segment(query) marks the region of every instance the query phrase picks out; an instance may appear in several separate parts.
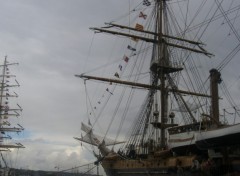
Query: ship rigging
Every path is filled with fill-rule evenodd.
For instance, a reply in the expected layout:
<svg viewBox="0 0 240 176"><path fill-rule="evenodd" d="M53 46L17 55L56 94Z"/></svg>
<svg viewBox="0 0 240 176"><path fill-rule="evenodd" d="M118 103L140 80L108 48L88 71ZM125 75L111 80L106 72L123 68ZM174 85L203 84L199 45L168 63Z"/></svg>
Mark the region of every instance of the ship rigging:
<svg viewBox="0 0 240 176"><path fill-rule="evenodd" d="M149 68L149 84L138 82L140 77L134 77L134 79L122 80L126 66L119 65L119 72L114 73L115 79L84 74L76 75L84 80L85 89L87 80L96 80L106 82L113 87L106 88L102 97L108 96L107 100L99 114L95 115L96 106L88 109L88 125L82 123L81 128L85 135L74 139L99 147L100 155L95 154L108 175L147 175L176 174L179 168L183 168L187 172L191 172L192 165L195 161L204 165L205 159L217 156L209 153L218 153L220 157L215 157L215 162L219 162L222 168L232 166L234 162L238 162L240 157L238 150L240 144L238 140L240 134L239 123L231 125L221 121L219 109L221 97L219 95L219 85L224 85L220 71L238 54L240 42L238 33L229 17L240 6L223 10L224 3L219 1L199 3L199 8L195 11L189 9L194 7L190 1L180 3L174 1L158 0L152 1L144 0L142 5L145 7L140 10L135 9L130 12L137 13L144 21L147 16L142 10L150 11L152 7L151 20L145 21L144 25L137 23L134 28L129 25L120 25L112 22L101 28L89 28L97 34L106 33L136 42L135 46L131 47L132 41L127 47L131 52L129 56L124 55L123 60L126 64L132 59L134 69L126 73L133 75L134 71L140 75L142 69ZM214 52L209 52L203 41L203 36L207 29L213 30L208 26L221 18L222 17L236 38L235 47L231 47L230 51L218 66L207 69L199 68L195 65L205 59L209 60L216 57ZM146 97L131 127L131 131L117 152L110 150L108 146L120 144L118 137L124 122L120 122L116 139L110 139L106 137L118 112L120 113L119 107L122 103L123 97L127 92L126 87L133 89L128 94L126 108L123 112L122 119L125 120L132 101L131 97L134 93L134 89L147 89ZM107 128L105 135L101 136L92 131L98 122L109 99L115 94L117 85L121 85L123 90L120 94L119 101ZM195 18L206 4L210 4L213 10L208 11L203 18ZM230 154L222 153L228 146L232 153L238 158L229 158ZM174 13L175 3L179 6L180 19ZM199 71L203 71L206 81L200 76ZM181 25L177 20L182 21L181 17L185 19L185 23ZM186 13L184 16L182 7L186 5ZM94 122L90 119L91 115L95 116ZM229 171L224 170L219 171L224 174ZM233 99L228 96L235 108ZM198 168L198 174L204 172ZM195 36L189 33L196 31ZM207 71L210 76L205 76ZM195 21L197 21L197 25L193 25ZM190 13L194 14L191 19ZM224 91L228 94L226 87ZM87 101L90 99L87 94ZM145 63L149 59L149 64ZM101 101L96 102L101 105Z"/></svg>

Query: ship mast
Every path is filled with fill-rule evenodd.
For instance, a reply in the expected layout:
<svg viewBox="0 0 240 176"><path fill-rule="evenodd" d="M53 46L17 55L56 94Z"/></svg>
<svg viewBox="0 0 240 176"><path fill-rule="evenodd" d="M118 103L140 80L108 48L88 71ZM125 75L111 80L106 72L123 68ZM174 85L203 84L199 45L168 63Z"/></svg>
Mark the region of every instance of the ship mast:
<svg viewBox="0 0 240 176"><path fill-rule="evenodd" d="M8 99L14 97L18 97L18 96L15 92L10 94L9 89L13 87L19 87L19 85L16 79L15 80L16 84L11 84L9 80L11 78L16 76L10 74L8 66L15 65L19 64L17 63L8 63L7 58L8 57L5 57L3 65L0 65L1 69L2 69L2 73L0 76L1 80L0 85L0 152L5 151L9 151L10 148L24 148L23 144L18 143L14 144L8 144L4 142L7 139L11 139L11 136L4 134L9 132L13 132L17 133L22 131L23 127L22 126L18 124L18 127L11 127L11 123L8 120L8 118L12 117L16 117L20 116L19 111L22 111L22 109L17 103L17 108L12 108L8 101Z"/></svg>
<svg viewBox="0 0 240 176"><path fill-rule="evenodd" d="M168 95L170 91L169 86L172 87L173 93L179 105L183 105L188 113L188 115L192 123L196 123L196 120L193 115L178 89L172 78L170 76L171 73L177 72L182 70L182 68L180 68L172 67L170 61L170 56L168 52L169 42L167 41L169 37L165 38L163 37L165 36L169 36L168 34L168 30L166 22L167 22L166 5L166 0L156 0L156 12L157 16L156 20L157 28L156 32L158 33L158 37L157 41L158 41L156 58L151 64L151 68L152 74L158 75L157 76L160 81L160 85L161 89L160 94L160 117L161 121L160 123L156 121L158 124L158 129L159 127L161 132L160 143L160 148L164 149L165 147L166 149L166 133L165 131L168 126L169 125L166 125L168 117ZM194 43L199 46L200 45L192 41L191 43ZM176 45L172 47L175 47L180 48Z"/></svg>
<svg viewBox="0 0 240 176"><path fill-rule="evenodd" d="M154 118L154 122L150 122L156 129L156 142L160 137L160 144L156 147L166 148L166 138L165 133L170 124L167 124L168 110L168 94L171 92L179 105L184 106L187 116L182 118L188 118L191 123L196 123L196 120L193 115L187 104L181 94L185 94L197 96L210 97L210 96L194 92L186 91L179 90L178 87L171 76L172 73L178 72L183 69L172 65L170 59L170 55L168 51L168 47L173 47L177 49L186 50L186 51L205 55L210 57L214 55L206 51L203 47L203 43L197 41L193 41L174 36L170 36L168 30L166 22L167 22L166 6L167 6L166 0L155 0L155 12L156 16L155 27L155 31L153 32L146 29L140 30L127 26L120 25L111 23L107 23L107 26L100 28L89 28L98 33L108 33L113 35L124 36L128 38L133 38L138 39L142 41L152 43L154 47L153 52L153 57L150 66L151 75L158 80L156 84L149 85L138 83L120 80L99 77L82 74L74 76L79 77L85 80L96 80L113 83L132 86L133 87L139 87L151 90L159 90L160 93L155 93L155 101L154 109L152 109ZM120 28L129 32L121 32L114 30L109 30L109 28ZM177 44L180 40L181 45ZM128 31L132 31L135 33L131 33ZM156 100L159 99L160 103ZM147 36L143 34L149 34Z"/></svg>
<svg viewBox="0 0 240 176"><path fill-rule="evenodd" d="M169 64L169 59L166 53L167 53L167 49L162 39L163 29L163 17L165 9L165 0L157 0L157 13L158 31L158 42L159 40L158 49L158 57L159 65L161 66L165 66L168 62ZM166 90L166 78L163 70L162 68L159 72L160 83L162 91L161 92L161 123L165 125L165 121L167 112L168 94ZM165 129L163 126L161 129L160 147L164 148L166 146L165 141Z"/></svg>

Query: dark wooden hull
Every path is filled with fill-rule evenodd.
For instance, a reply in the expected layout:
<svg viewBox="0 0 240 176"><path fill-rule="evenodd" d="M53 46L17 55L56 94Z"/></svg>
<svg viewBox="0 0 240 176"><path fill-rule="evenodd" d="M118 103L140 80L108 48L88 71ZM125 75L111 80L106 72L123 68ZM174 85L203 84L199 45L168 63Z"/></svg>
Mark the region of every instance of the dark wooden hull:
<svg viewBox="0 0 240 176"><path fill-rule="evenodd" d="M127 160L114 158L114 160L110 159L107 158L102 161L102 165L105 171L108 176L142 176L146 175L147 176L151 175L156 176L160 176L164 175L175 176L177 175L180 169L179 168L183 169L185 173L190 173L191 168L192 164L192 160L196 157L194 156L186 156L182 157L169 157L165 158L161 157L156 158L144 159ZM194 175L202 175L199 173L195 172Z"/></svg>
<svg viewBox="0 0 240 176"><path fill-rule="evenodd" d="M179 174L177 169L162 170L158 168L154 168L148 169L139 168L137 169L109 169L105 170L107 175L108 176L176 176L181 175ZM196 172L188 170L184 170L186 171L183 171L183 174L188 175L201 176L204 174L201 172Z"/></svg>
<svg viewBox="0 0 240 176"><path fill-rule="evenodd" d="M215 176L224 176L228 174L240 174L240 158L229 158L229 163L224 163L222 159L217 158L216 160L212 158L210 165L208 160L202 158L201 165L197 170L193 165L193 161L196 160L197 156L182 156L178 157L156 158L145 159L127 160L120 158L108 159L110 158L105 158L101 163L107 175L108 176L170 176L187 175L200 176L204 175Z"/></svg>

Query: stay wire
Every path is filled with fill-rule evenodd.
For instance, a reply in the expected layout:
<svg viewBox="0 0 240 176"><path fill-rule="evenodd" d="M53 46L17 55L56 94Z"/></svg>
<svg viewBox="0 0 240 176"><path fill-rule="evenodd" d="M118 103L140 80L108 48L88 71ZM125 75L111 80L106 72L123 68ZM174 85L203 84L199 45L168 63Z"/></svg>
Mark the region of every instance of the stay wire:
<svg viewBox="0 0 240 176"><path fill-rule="evenodd" d="M223 93L224 93L228 101L232 107L232 108L237 107L237 106L230 94L225 83L222 81L222 85L221 83L223 89ZM237 110L236 112L240 118L240 114Z"/></svg>
<svg viewBox="0 0 240 176"><path fill-rule="evenodd" d="M221 4L222 4L222 0L220 4L218 1L219 0L215 0L216 4L217 4L218 8L221 12L223 15L223 16L227 22L230 28L234 34L235 36L238 40L240 43L240 37L237 32L235 28L229 19L224 10Z"/></svg>

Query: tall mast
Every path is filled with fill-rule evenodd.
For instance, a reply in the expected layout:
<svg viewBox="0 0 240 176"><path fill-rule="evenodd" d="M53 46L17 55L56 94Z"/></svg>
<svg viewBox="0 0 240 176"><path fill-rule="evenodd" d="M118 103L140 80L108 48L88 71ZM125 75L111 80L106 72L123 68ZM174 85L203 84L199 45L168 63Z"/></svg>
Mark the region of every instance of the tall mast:
<svg viewBox="0 0 240 176"><path fill-rule="evenodd" d="M141 30L136 29L132 27L120 25L112 23L107 23L107 26L100 28L89 28L98 33L107 33L115 35L122 36L133 39L133 38L138 39L145 42L151 42L154 46L152 58L150 65L151 74L152 74L155 80L154 84L149 85L126 81L99 77L82 74L76 76L86 80L99 80L101 81L138 87L154 90L159 90L159 92L155 94L155 104L154 109L152 108L154 118L154 122L150 122L156 128L156 141L157 143L160 137L160 145L161 149L166 147L166 139L165 132L169 125L167 124L168 114L168 94L172 92L178 104L184 106L187 114L189 115L182 117L190 119L191 123L195 123L196 121L191 111L187 106L187 104L181 94L188 94L200 96L204 96L209 97L209 96L197 93L191 93L193 92L179 90L173 79L171 77L170 73L178 72L182 70L180 67L172 66L168 50L169 47L188 51L208 56L212 56L212 54L206 51L203 47L203 43L180 38L175 36L169 36L166 21L167 23L166 4L166 0L155 0L155 15L156 19L155 24L155 31L148 31L147 29ZM113 28L120 28L122 31L111 29ZM181 41L181 45L178 45L179 41ZM128 31L132 31L131 33Z"/></svg>
<svg viewBox="0 0 240 176"><path fill-rule="evenodd" d="M166 89L166 79L164 69L161 69L161 67L164 67L169 61L169 59L167 55L167 49L162 36L164 31L163 16L164 16L165 6L165 1L163 0L157 0L157 20L158 34L158 39L159 43L157 47L158 47L157 51L158 51L157 59L159 63L157 64L159 65L158 70L157 72L160 80L161 90L160 95L161 99L161 106L160 104L161 110L161 114L160 112L162 128L159 130L161 130L160 147L163 148L166 146L165 137L165 130L164 126L167 113L167 106L168 100L167 102L168 97Z"/></svg>
<svg viewBox="0 0 240 176"><path fill-rule="evenodd" d="M17 113L23 109L17 104L17 108L11 108L12 104L9 104L8 99L14 97L18 97L18 95L14 92L9 92L9 89L13 87L19 87L19 85L16 79L14 84L11 83L11 78L16 76L10 74L8 66L15 65L19 64L17 63L9 63L7 60L7 55L4 59L4 61L3 65L0 65L0 67L2 70L2 72L0 76L1 81L0 84L0 152L5 151L9 151L10 148L24 148L24 147L21 143L11 144L5 143L5 139L11 139L11 136L5 134L5 132L13 132L17 133L22 131L23 127L22 126L18 124L18 127L12 127L12 124L7 120L12 117L17 117L21 114ZM4 160L3 157L2 160Z"/></svg>

